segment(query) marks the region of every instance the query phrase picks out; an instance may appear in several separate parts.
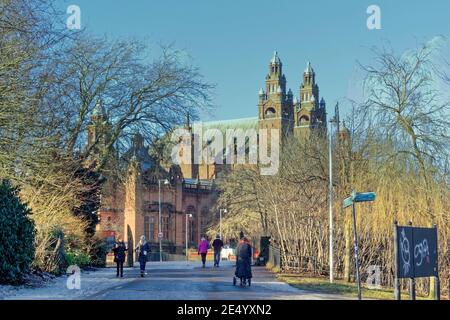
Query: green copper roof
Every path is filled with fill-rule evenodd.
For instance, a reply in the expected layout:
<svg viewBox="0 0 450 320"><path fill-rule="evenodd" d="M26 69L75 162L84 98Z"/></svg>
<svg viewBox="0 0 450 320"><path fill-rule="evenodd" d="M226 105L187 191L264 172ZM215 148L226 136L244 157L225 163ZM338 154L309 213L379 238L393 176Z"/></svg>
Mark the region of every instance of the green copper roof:
<svg viewBox="0 0 450 320"><path fill-rule="evenodd" d="M213 129L217 129L224 133L228 130L239 129L247 130L252 129L258 130L258 117L252 117L250 118L244 118L228 120L219 121L197 122L193 122L193 129L201 125L203 130Z"/></svg>

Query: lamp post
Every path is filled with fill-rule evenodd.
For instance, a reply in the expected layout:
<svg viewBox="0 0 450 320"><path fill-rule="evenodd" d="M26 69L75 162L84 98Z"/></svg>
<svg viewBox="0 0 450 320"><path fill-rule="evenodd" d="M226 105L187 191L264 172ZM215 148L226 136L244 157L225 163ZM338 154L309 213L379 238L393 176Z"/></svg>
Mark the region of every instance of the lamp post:
<svg viewBox="0 0 450 320"><path fill-rule="evenodd" d="M185 214L185 238L186 256L186 261L188 265L188 220L190 217L191 219L193 215L191 214Z"/></svg>
<svg viewBox="0 0 450 320"><path fill-rule="evenodd" d="M333 189L332 156L332 130L333 124L337 123L336 117L332 117L334 118L330 120L329 141L329 198L329 279L332 284L334 280L333 270L334 264L334 260L333 255L334 257L333 238Z"/></svg>
<svg viewBox="0 0 450 320"><path fill-rule="evenodd" d="M158 180L159 194L159 222L158 226L159 231L158 236L159 240L160 256L160 262L162 262L162 237L163 237L161 225L162 224L161 207L161 182L165 183L163 184L165 185L169 185L169 181L166 179L160 179Z"/></svg>
<svg viewBox="0 0 450 320"><path fill-rule="evenodd" d="M227 213L227 209L220 209L219 212L219 230L220 238L222 241L222 212Z"/></svg>

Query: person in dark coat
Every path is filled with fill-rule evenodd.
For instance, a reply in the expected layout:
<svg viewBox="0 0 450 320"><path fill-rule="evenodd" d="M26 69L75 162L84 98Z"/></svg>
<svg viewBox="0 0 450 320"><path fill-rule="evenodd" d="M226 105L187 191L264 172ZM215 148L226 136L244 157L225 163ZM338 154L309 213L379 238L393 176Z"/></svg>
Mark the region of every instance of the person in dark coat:
<svg viewBox="0 0 450 320"><path fill-rule="evenodd" d="M116 263L117 272L116 277L123 277L123 265L125 261L125 253L127 250L125 244L121 238L119 238L114 247L112 250L114 254L114 260Z"/></svg>
<svg viewBox="0 0 450 320"><path fill-rule="evenodd" d="M146 240L145 236L143 235L142 235L138 244L138 245L135 249L138 255L138 260L140 264L140 271L141 277L144 277L145 273L146 263L148 259L148 255L150 252L150 246Z"/></svg>
<svg viewBox="0 0 450 320"><path fill-rule="evenodd" d="M252 249L250 243L246 237L242 237L236 249L236 267L235 276L241 280L241 285L245 284L246 280L251 279L252 277L251 265L252 255Z"/></svg>
<svg viewBox="0 0 450 320"><path fill-rule="evenodd" d="M214 249L214 267L219 267L219 265L221 257L221 252L224 245L223 241L220 239L220 235L217 235L215 240L213 241L212 245Z"/></svg>

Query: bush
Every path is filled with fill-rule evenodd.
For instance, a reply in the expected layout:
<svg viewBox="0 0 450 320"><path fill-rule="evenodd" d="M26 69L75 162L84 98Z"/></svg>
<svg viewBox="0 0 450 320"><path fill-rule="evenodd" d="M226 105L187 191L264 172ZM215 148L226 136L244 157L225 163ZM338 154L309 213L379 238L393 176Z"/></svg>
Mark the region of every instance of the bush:
<svg viewBox="0 0 450 320"><path fill-rule="evenodd" d="M0 282L5 283L17 283L21 281L23 275L29 271L34 258L35 249L34 245L35 237L35 230L34 223L29 218L31 211L25 204L21 202L18 196L18 188L12 187L9 181L2 180L0 184Z"/></svg>
<svg viewBox="0 0 450 320"><path fill-rule="evenodd" d="M77 251L69 251L65 253L66 260L69 266L72 265L76 265L81 268L87 267L87 266L91 265L91 260L88 254L85 253L81 251L75 250Z"/></svg>
<svg viewBox="0 0 450 320"><path fill-rule="evenodd" d="M108 250L108 246L105 240L95 236L90 239L89 244L89 253L91 262L91 266L98 267L105 267L106 265L106 257L107 255L110 250Z"/></svg>
<svg viewBox="0 0 450 320"><path fill-rule="evenodd" d="M49 233L37 232L36 251L36 256L33 264L35 268L41 271L52 273L56 275L60 275L64 273L68 265L66 260L65 249L65 234L59 227L55 226Z"/></svg>

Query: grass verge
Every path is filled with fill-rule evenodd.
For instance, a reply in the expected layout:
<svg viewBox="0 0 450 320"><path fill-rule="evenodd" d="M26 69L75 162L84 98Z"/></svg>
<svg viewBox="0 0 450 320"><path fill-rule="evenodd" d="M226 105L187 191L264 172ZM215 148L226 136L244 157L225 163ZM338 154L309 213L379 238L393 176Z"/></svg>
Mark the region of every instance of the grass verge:
<svg viewBox="0 0 450 320"><path fill-rule="evenodd" d="M334 283L330 283L328 278L322 278L298 275L286 274L278 274L277 278L281 281L285 282L296 288L307 291L329 294L336 294L354 298L357 298L357 285L354 283L350 283L340 280L335 280ZM365 299L394 300L394 293L392 289L370 289L366 287L362 287L362 298ZM409 295L402 291L402 300L409 300ZM417 296L417 300L429 300L429 298Z"/></svg>

